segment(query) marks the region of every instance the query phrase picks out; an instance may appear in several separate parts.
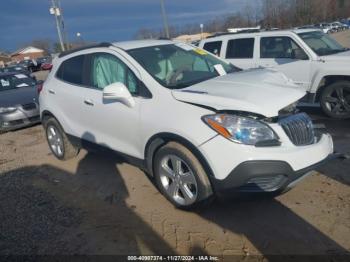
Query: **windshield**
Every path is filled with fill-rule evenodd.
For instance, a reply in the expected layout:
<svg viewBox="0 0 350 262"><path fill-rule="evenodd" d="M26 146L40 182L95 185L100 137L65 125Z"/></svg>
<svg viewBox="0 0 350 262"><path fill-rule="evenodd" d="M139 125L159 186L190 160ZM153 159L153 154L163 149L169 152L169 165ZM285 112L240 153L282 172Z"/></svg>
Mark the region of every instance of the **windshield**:
<svg viewBox="0 0 350 262"><path fill-rule="evenodd" d="M139 63L143 66L148 73L162 85L168 88L173 89L184 88L189 86L218 76L224 74L240 70L232 65L231 65L220 60L214 56L209 54L205 51L189 45L180 43L178 44L173 44L147 47L130 50L127 52Z"/></svg>
<svg viewBox="0 0 350 262"><path fill-rule="evenodd" d="M18 88L23 87L27 87L36 85L36 81L34 79L23 74L18 74L14 75L0 76L0 92L6 90Z"/></svg>
<svg viewBox="0 0 350 262"><path fill-rule="evenodd" d="M317 55L321 56L335 54L341 52L347 51L348 49L339 44L336 40L324 33L319 31L313 31L315 32L300 33L299 35L305 42Z"/></svg>

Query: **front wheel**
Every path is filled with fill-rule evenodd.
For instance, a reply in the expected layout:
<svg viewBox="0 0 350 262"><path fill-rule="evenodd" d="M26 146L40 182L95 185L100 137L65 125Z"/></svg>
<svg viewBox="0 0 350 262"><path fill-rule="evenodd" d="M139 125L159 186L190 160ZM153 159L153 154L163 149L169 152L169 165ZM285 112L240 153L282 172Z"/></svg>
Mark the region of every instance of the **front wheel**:
<svg viewBox="0 0 350 262"><path fill-rule="evenodd" d="M174 142L170 142L158 150L155 156L154 163L154 172L156 184L163 195L173 204L177 207L186 210L205 205L209 203L212 198L213 192L207 175L198 159L194 156L192 152L182 145Z"/></svg>
<svg viewBox="0 0 350 262"><path fill-rule="evenodd" d="M321 96L321 106L324 112L329 116L333 118L340 119L346 119L350 118L350 81L341 81L330 85L325 88Z"/></svg>

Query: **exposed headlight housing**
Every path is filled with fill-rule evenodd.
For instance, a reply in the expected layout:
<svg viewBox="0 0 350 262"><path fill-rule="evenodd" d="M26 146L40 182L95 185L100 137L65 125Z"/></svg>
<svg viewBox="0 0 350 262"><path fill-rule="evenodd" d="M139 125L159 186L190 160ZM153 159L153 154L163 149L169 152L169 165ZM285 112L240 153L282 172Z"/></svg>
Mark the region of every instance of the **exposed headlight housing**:
<svg viewBox="0 0 350 262"><path fill-rule="evenodd" d="M298 102L299 101L295 102L280 110L279 113L280 114L284 115L285 114L296 113L297 111L297 106Z"/></svg>
<svg viewBox="0 0 350 262"><path fill-rule="evenodd" d="M17 110L17 108L13 107L0 107L0 113L9 113L13 112Z"/></svg>
<svg viewBox="0 0 350 262"><path fill-rule="evenodd" d="M252 118L235 115L225 114L215 114L213 115L207 115L202 118L205 123L214 130L221 135L230 140L237 143L248 145L255 145L262 144L270 142L275 141L279 142L279 138L271 128L266 124L258 120Z"/></svg>

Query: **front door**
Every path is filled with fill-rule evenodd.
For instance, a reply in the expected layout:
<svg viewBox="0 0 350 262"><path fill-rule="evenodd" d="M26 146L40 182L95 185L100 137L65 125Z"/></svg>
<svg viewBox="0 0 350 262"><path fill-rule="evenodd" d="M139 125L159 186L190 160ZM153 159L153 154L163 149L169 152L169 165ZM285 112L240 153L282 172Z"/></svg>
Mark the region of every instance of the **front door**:
<svg viewBox="0 0 350 262"><path fill-rule="evenodd" d="M90 118L90 124L91 130L87 130L83 137L84 139L112 149L119 152L135 157L142 158L139 131L140 104L142 103L142 98L136 96L138 92L138 81L135 75L122 60L112 53L104 52L94 53L89 55L89 63L90 69L89 77L90 87L86 91L84 100L87 113ZM103 100L103 90L106 86L116 82L120 82L126 85L133 96L135 101L135 106L131 107L124 104L118 101Z"/></svg>

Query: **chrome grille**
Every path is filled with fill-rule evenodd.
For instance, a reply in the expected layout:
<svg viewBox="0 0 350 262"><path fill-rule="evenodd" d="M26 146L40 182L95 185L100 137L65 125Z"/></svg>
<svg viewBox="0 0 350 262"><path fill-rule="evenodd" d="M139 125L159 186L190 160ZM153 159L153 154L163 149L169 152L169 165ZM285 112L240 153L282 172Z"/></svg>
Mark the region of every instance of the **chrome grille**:
<svg viewBox="0 0 350 262"><path fill-rule="evenodd" d="M34 103L30 103L26 104L23 104L22 107L24 110L31 110L36 109L36 104Z"/></svg>
<svg viewBox="0 0 350 262"><path fill-rule="evenodd" d="M312 121L309 116L304 113L299 113L301 114L298 114L286 117L279 120L279 123L282 127L287 135L294 145L299 146L309 145L315 143L315 134L313 125Z"/></svg>

